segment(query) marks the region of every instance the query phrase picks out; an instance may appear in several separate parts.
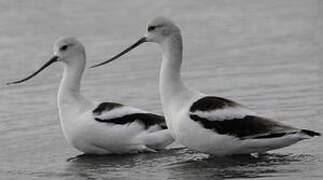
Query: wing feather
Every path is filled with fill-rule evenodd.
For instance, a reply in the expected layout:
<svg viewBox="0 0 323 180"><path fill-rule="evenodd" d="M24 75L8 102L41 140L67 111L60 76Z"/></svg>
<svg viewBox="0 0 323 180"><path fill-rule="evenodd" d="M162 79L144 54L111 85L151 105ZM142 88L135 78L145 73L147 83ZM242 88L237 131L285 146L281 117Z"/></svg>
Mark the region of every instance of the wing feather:
<svg viewBox="0 0 323 180"><path fill-rule="evenodd" d="M249 139L270 138L274 138L283 136L289 134L298 132L297 129L291 127L274 121L270 119L259 116L254 112L250 110L239 104L227 99L216 97L207 96L200 99L194 103L190 109L190 118L195 121L202 125L204 128L212 130L219 134L224 134L234 136L241 139Z"/></svg>
<svg viewBox="0 0 323 180"><path fill-rule="evenodd" d="M161 129L167 129L165 118L162 116L148 112L132 107L122 105L117 103L105 102L106 103L101 103L94 111L93 109L93 114L94 118L97 122L115 124L120 125L124 125L136 122L141 124L143 125L145 129L147 129L152 126L158 125Z"/></svg>

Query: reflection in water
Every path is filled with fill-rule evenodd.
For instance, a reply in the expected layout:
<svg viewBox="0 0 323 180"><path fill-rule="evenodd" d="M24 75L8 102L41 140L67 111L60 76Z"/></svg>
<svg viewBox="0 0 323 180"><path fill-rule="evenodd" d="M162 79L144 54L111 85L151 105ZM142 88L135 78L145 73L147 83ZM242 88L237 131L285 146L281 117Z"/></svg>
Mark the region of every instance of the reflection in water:
<svg viewBox="0 0 323 180"><path fill-rule="evenodd" d="M295 169L289 168L288 170L284 170L283 166L286 166L309 159L312 156L306 155L299 155L295 156L291 155L273 154L263 154L256 156L244 156L218 157L214 157L206 158L199 160L190 160L184 163L176 164L172 165L170 169L176 178L176 176L182 177L185 179L194 179L197 177L201 177L198 179L207 179L211 177L218 177L219 179L226 178L249 178L262 177L275 176L286 173L291 172L300 172L302 169Z"/></svg>
<svg viewBox="0 0 323 180"><path fill-rule="evenodd" d="M323 144L321 138L317 138L275 151L280 154L267 154L257 157L245 157L213 158L206 155L189 151L185 149L133 155L111 156L78 156L65 161L79 153L67 145L58 122L56 96L62 66L57 66L30 82L22 85L6 87L4 83L31 71L50 53L53 40L61 36L72 35L81 39L89 50L89 65L99 61L121 49L139 36L149 18L164 14L175 20L183 28L184 48L183 76L188 84L206 93L235 99L262 114L274 117L285 123L322 132L323 96L322 29L323 5L322 1L313 0L259 1L255 0L235 1L211 0L198 1L194 0L179 1L169 0L151 2L146 0L123 1L89 0L67 1L8 1L2 0L0 8L0 29L1 33L0 68L0 118L0 175L1 179L154 179L211 179L259 177L288 177L301 175L306 179L323 179ZM109 67L87 72L84 78L82 89L87 97L94 99L120 102L162 114L158 92L158 74L160 63L160 53L157 48L147 45Z"/></svg>
<svg viewBox="0 0 323 180"><path fill-rule="evenodd" d="M227 178L252 178L259 177L282 176L287 173L300 172L303 170L296 165L313 160L313 156L307 155L277 154L265 154L245 156L217 157L211 157L207 155L190 151L186 149L177 150L163 151L159 153L148 153L128 155L112 155L104 156L80 155L69 159L66 171L71 173L76 177L85 177L89 178L110 177L119 178L127 176L131 176L135 179L145 177L150 177L153 179L165 178L194 179L198 178L203 179L216 178L220 179Z"/></svg>
<svg viewBox="0 0 323 180"><path fill-rule="evenodd" d="M68 161L68 165L66 169L67 172L72 172L73 176L80 177L86 177L89 179L95 179L95 177L101 174L102 175L109 176L110 178L110 171L115 173L119 171L123 171L128 168L134 167L136 164L137 159L135 154L119 155L107 155L103 156L95 155L89 155L84 154L73 157L67 160Z"/></svg>

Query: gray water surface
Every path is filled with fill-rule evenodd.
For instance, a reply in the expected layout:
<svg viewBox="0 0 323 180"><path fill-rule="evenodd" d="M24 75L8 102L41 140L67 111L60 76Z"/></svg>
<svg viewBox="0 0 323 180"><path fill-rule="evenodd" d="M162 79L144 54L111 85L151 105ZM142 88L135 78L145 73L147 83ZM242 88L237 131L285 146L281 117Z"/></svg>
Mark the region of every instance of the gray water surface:
<svg viewBox="0 0 323 180"><path fill-rule="evenodd" d="M115 54L142 36L147 21L153 17L160 15L168 16L180 25L184 39L184 51L183 78L188 85L205 93L231 98L250 107L259 113L294 126L323 132L323 34L323 0L247 0L243 1L227 0L206 0L200 1L192 0L178 1L168 0L160 1L142 0L122 1L92 0L53 1L49 0L11 1L0 0L0 7L0 172L0 179L200 179L198 180L231 178L244 179L323 179L323 145L321 136L257 157L244 157L214 158L185 149L133 155L87 156L75 150L66 143L61 131L57 113L56 94L62 71L62 65L58 64L52 66L33 79L23 84L6 87L5 82L18 79L32 72L52 56L52 45L57 38L63 36L76 36L82 41L87 49L88 64L94 64ZM83 80L82 91L89 99L101 101L116 101L162 114L158 94L158 74L161 56L156 45L146 44L119 60L107 66L87 71Z"/></svg>

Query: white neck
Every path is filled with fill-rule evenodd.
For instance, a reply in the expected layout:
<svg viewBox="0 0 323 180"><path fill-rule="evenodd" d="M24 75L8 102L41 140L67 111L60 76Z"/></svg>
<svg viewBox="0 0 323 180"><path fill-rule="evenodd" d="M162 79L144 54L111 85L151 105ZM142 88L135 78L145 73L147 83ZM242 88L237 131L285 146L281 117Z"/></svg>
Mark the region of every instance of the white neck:
<svg viewBox="0 0 323 180"><path fill-rule="evenodd" d="M64 70L63 77L61 81L58 93L58 105L60 113L62 114L63 109L77 108L78 110L82 110L82 105L86 102L85 98L80 94L80 87L82 75L85 67L85 54L84 56L83 54L78 56L72 57L75 60L70 60L69 62L65 64Z"/></svg>
<svg viewBox="0 0 323 180"><path fill-rule="evenodd" d="M159 87L161 102L163 107L170 103L174 99L184 94L183 91L188 91L182 80L181 75L182 53L182 38L180 33L177 33L169 37L162 42L161 41L162 57L162 61L160 73Z"/></svg>

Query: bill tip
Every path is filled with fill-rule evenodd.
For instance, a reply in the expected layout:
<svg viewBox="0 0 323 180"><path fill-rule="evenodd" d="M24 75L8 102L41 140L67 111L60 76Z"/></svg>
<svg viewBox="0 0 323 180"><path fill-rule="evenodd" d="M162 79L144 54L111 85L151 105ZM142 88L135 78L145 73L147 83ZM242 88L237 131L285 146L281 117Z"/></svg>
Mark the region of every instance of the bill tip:
<svg viewBox="0 0 323 180"><path fill-rule="evenodd" d="M96 65L92 65L94 66L91 66L87 69L91 69L96 67Z"/></svg>

